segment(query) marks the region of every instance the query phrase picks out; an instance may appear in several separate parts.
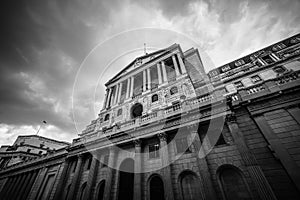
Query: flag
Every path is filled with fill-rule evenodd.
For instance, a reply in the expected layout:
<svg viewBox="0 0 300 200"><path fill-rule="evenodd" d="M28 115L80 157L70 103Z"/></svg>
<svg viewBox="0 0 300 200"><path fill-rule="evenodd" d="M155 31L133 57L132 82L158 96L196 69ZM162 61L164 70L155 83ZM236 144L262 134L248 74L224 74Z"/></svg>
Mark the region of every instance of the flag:
<svg viewBox="0 0 300 200"><path fill-rule="evenodd" d="M48 122L44 121L42 122L45 124Z"/></svg>

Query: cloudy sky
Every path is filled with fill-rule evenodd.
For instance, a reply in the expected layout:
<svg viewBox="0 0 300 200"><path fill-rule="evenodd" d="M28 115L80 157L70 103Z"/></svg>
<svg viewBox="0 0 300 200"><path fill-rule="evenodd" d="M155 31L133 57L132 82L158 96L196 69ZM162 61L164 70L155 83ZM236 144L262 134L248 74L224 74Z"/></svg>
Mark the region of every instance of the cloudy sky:
<svg viewBox="0 0 300 200"><path fill-rule="evenodd" d="M137 1L131 0L18 0L2 0L0 8L0 23L1 27L0 46L0 145L12 143L18 135L35 134L42 121L46 120L47 124L41 127L40 135L70 142L96 116L100 109L104 92L103 83L120 70L137 55L142 53L143 42L147 43L148 51L165 47L175 42L181 43L183 36L199 45L212 64L205 66L207 71L221 65L273 43L300 32L300 0L294 0L141 0ZM162 35L168 36L172 40L163 39ZM174 32L180 35L171 37Z"/></svg>

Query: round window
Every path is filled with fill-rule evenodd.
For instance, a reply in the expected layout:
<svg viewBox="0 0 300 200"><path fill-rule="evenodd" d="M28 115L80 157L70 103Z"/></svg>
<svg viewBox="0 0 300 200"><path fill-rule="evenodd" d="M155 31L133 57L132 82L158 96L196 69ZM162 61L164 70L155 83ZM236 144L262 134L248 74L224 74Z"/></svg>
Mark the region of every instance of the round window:
<svg viewBox="0 0 300 200"><path fill-rule="evenodd" d="M133 105L131 111L131 116L132 118L136 118L140 116L142 116L143 108L143 106L139 103L137 103Z"/></svg>

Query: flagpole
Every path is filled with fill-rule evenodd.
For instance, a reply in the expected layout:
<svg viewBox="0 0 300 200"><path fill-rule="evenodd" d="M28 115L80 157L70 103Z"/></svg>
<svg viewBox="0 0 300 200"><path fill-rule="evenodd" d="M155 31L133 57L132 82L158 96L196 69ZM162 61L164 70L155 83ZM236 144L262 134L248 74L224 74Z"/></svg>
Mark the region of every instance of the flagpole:
<svg viewBox="0 0 300 200"><path fill-rule="evenodd" d="M43 125L44 124L48 123L46 121L42 121L43 124L40 125L38 130L36 134L37 136L40 130Z"/></svg>

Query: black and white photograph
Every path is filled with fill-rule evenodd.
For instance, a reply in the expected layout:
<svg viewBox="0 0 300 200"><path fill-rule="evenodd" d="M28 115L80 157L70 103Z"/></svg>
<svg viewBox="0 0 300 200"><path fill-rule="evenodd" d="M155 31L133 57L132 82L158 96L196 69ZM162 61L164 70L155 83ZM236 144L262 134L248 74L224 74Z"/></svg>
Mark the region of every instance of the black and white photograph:
<svg viewBox="0 0 300 200"><path fill-rule="evenodd" d="M1 0L0 5L0 200L296 200L300 198L300 0Z"/></svg>

